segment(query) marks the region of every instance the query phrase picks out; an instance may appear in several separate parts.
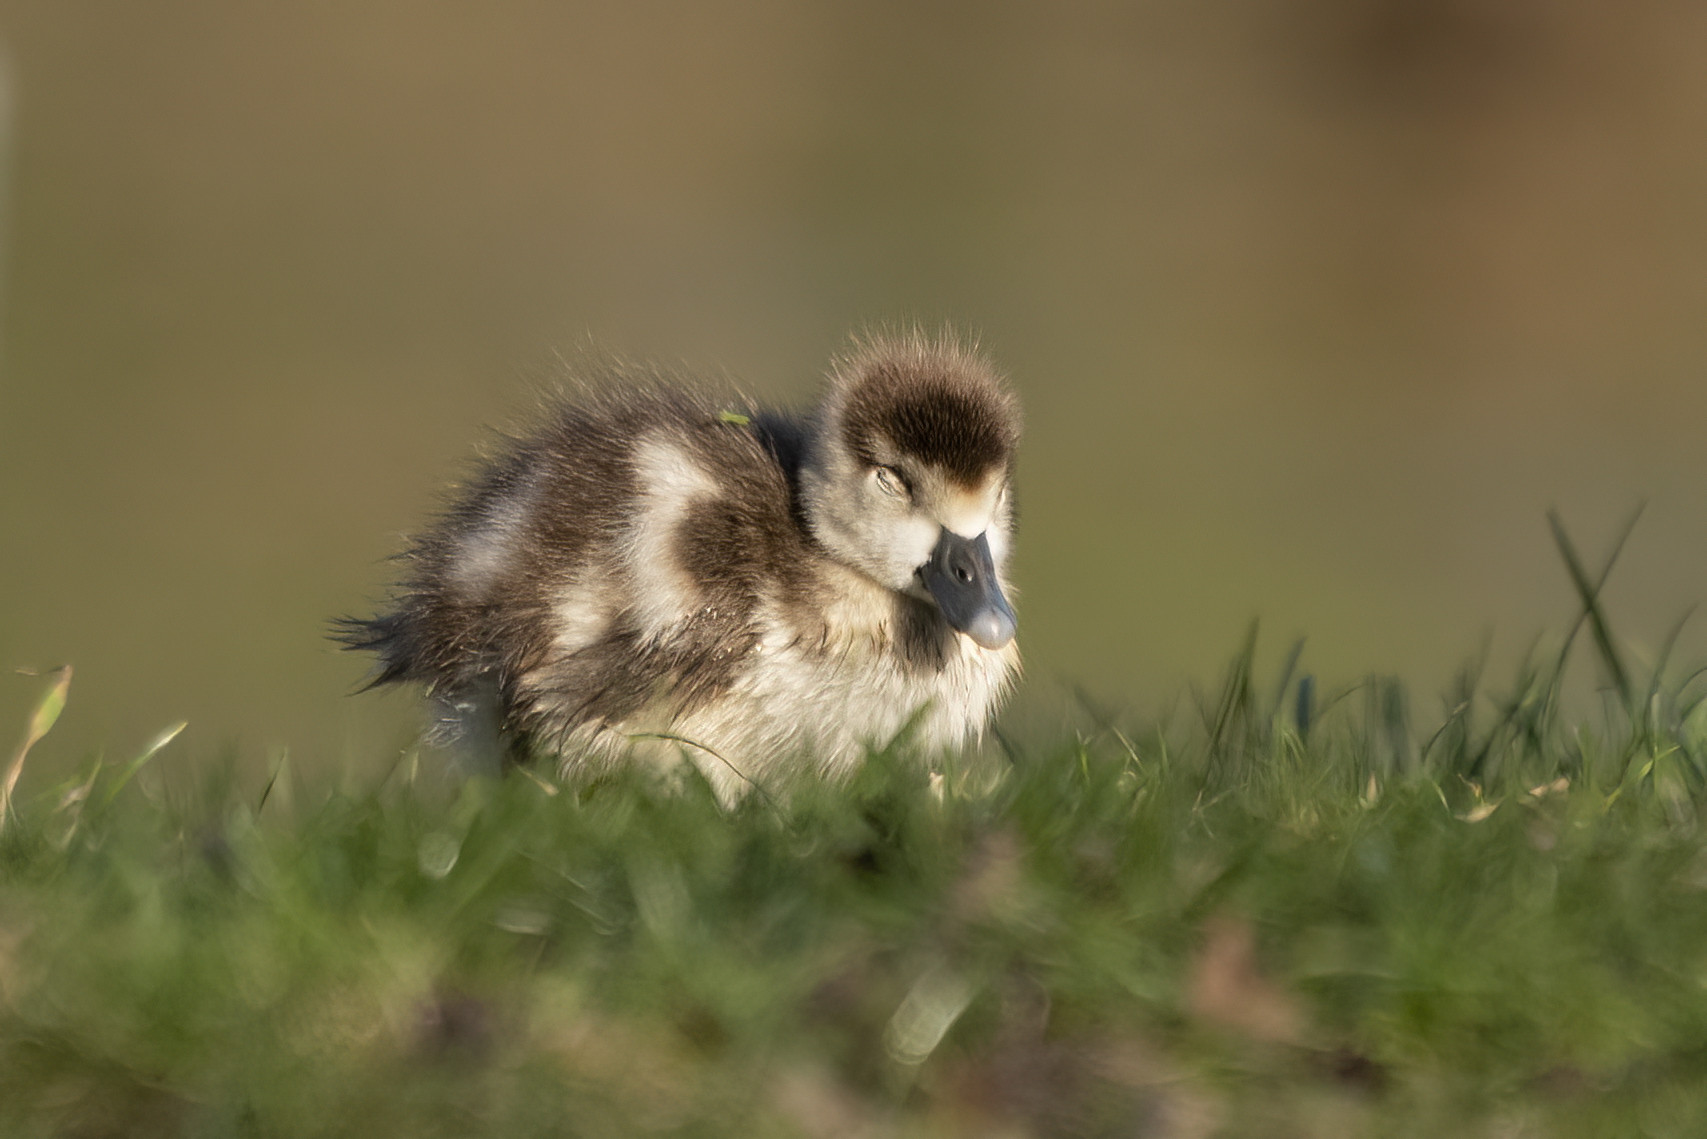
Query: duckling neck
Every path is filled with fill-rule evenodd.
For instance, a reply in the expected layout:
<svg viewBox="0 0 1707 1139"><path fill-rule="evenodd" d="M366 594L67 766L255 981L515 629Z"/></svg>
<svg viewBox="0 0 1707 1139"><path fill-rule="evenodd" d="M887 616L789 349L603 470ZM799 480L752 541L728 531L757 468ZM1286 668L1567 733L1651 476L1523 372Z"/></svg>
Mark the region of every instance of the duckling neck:
<svg viewBox="0 0 1707 1139"><path fill-rule="evenodd" d="M797 498L799 497L799 473L806 453L809 426L800 416L771 411L761 411L752 420L755 433L786 474Z"/></svg>
<svg viewBox="0 0 1707 1139"><path fill-rule="evenodd" d="M789 488L789 507L792 520L798 532L809 545L821 547L811 520L802 483L802 472L805 466L811 432L810 424L801 417L773 411L761 411L753 417L753 431L784 474Z"/></svg>

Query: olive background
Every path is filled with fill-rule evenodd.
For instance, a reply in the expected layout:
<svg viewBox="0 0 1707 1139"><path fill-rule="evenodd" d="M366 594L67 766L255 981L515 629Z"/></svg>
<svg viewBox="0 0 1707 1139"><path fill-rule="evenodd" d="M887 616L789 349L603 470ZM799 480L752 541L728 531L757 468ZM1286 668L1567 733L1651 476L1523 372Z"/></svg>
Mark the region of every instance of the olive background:
<svg viewBox="0 0 1707 1139"><path fill-rule="evenodd" d="M365 665L324 640L325 619L383 598L393 554L467 462L486 424L509 423L566 357L587 345L729 375L763 396L804 403L850 328L889 320L971 330L1010 374L1027 407L1017 569L1028 706L1064 716L1075 685L1116 706L1152 712L1218 671L1259 617L1267 663L1304 634L1307 665L1331 683L1396 671L1430 699L1491 632L1496 667L1569 622L1573 600L1544 519L1557 506L1590 558L1602 557L1632 509L1648 504L1607 594L1620 634L1647 652L1707 589L1707 6L1646 0L1614 6L1547 0L1248 0L1231 4L793 2L236 5L203 0L124 4L0 3L0 736L20 725L38 684L9 670L74 663L70 708L32 764L132 753L168 722L188 719L182 752L340 769L384 766L407 739L416 711L406 695L348 697Z"/></svg>

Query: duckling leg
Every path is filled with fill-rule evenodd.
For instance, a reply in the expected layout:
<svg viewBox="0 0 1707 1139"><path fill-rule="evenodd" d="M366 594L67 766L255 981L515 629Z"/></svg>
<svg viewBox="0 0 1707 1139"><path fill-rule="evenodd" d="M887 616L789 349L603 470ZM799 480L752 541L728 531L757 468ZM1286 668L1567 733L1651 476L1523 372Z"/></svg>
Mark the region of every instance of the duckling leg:
<svg viewBox="0 0 1707 1139"><path fill-rule="evenodd" d="M495 677L483 673L469 686L456 691L435 694L432 701L434 721L428 735L429 742L447 751L453 770L465 777L500 775L512 750L501 727L499 690Z"/></svg>

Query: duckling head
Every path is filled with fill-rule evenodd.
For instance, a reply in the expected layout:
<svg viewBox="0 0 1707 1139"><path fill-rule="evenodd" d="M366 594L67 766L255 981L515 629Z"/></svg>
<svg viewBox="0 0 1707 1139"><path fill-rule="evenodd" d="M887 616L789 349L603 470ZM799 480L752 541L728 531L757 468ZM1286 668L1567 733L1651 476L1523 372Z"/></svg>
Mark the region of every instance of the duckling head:
<svg viewBox="0 0 1707 1139"><path fill-rule="evenodd" d="M957 342L914 337L865 341L836 365L801 467L802 505L809 527L832 556L888 588L935 603L950 626L986 649L1003 648L1015 636L1016 620L999 575L1009 549L1012 521L1010 480L1019 433L1018 403L986 361Z"/></svg>

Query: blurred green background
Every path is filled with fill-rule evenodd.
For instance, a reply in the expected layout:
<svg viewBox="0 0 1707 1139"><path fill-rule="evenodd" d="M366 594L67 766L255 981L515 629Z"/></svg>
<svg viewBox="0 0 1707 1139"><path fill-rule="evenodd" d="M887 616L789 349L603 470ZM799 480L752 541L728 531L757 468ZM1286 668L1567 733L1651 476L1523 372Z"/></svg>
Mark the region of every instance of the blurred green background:
<svg viewBox="0 0 1707 1139"><path fill-rule="evenodd" d="M325 643L324 619L382 598L392 554L470 453L482 423L504 423L559 351L594 340L624 353L726 371L764 395L804 401L849 327L879 319L949 320L976 332L1012 375L1028 407L1018 571L1029 697L1047 707L1074 682L1125 706L1148 708L1224 663L1257 615L1272 656L1306 633L1310 667L1331 680L1396 670L1432 693L1492 628L1498 657L1567 622L1573 601L1543 520L1555 504L1594 557L1640 499L1650 503L1609 595L1624 634L1651 644L1707 589L1707 65L1707 7L1683 0L1610 6L1538 0L1248 0L1242 3L568 3L245 5L185 0L126 5L0 0L4 76L0 253L0 667L76 665L71 707L32 763L70 762L99 744L126 753L179 717L191 751L380 764L407 735L411 698L346 696L365 664ZM0 676L0 730L19 723L35 682Z"/></svg>

